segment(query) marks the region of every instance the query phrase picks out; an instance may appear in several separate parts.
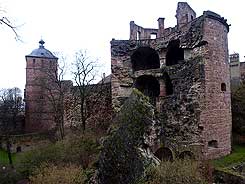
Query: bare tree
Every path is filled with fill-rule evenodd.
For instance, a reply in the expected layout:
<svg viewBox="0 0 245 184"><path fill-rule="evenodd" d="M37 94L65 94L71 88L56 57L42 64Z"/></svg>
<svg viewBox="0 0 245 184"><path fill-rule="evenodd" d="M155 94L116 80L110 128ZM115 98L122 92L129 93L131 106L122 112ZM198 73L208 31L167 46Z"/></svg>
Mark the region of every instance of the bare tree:
<svg viewBox="0 0 245 184"><path fill-rule="evenodd" d="M21 95L21 91L20 89L15 87L15 88L6 89L2 89L0 92L0 132L4 135L6 142L7 151L10 165L13 166L12 158L11 153L11 149L10 135L14 134L16 131L17 122L18 116L22 112L24 111L24 107Z"/></svg>
<svg viewBox="0 0 245 184"><path fill-rule="evenodd" d="M79 50L75 55L75 59L74 59L72 72L74 80L76 84L76 87L73 92L74 104L76 106L78 105L80 110L80 114L82 129L84 132L86 128L86 122L90 114L89 114L86 102L94 89L95 85L93 85L94 80L95 82L96 74L96 70L95 70L97 66L96 64L96 60L91 59L87 54L86 51Z"/></svg>
<svg viewBox="0 0 245 184"><path fill-rule="evenodd" d="M65 95L70 89L72 85L72 81L63 81L66 70L66 68L65 57L60 54L59 53L60 56L59 63L53 62L53 65L49 67L51 68L43 70L45 77L41 80L42 88L47 92L46 96L52 108L54 121L55 123L55 127L58 131L61 139L63 139L65 135L64 120L64 101Z"/></svg>
<svg viewBox="0 0 245 184"><path fill-rule="evenodd" d="M17 26L14 26L11 22L7 17L4 17L0 18L0 24L5 25L11 29L14 33L15 35L15 39L18 40L19 40L20 37L19 36L16 30L17 28Z"/></svg>
<svg viewBox="0 0 245 184"><path fill-rule="evenodd" d="M16 40L20 40L20 36L18 35L17 31L16 31L19 26L15 26L10 20L7 16L1 15L0 16L0 24L5 26L11 29L14 34L15 34L15 38ZM5 15L5 12L0 6L0 13L2 14L4 13Z"/></svg>

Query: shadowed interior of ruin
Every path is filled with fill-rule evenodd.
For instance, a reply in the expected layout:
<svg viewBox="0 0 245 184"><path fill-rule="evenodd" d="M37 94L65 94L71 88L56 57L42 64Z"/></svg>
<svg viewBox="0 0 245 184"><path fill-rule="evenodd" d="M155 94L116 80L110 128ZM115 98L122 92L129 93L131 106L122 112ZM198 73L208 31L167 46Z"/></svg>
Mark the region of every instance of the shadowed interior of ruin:
<svg viewBox="0 0 245 184"><path fill-rule="evenodd" d="M158 81L155 77L148 75L143 75L136 79L135 84L135 88L136 88L140 91L145 95L149 97L152 103L155 104L155 98L159 96L160 92L160 85Z"/></svg>
<svg viewBox="0 0 245 184"><path fill-rule="evenodd" d="M182 151L184 152L180 153L179 158L182 159L195 159L195 158L194 154L190 151Z"/></svg>
<svg viewBox="0 0 245 184"><path fill-rule="evenodd" d="M166 66L169 66L174 65L179 63L179 61L184 60L184 51L183 49L179 47L180 43L180 41L178 40L174 40L170 41L167 48L166 61Z"/></svg>
<svg viewBox="0 0 245 184"><path fill-rule="evenodd" d="M154 155L160 160L163 161L171 161L173 160L173 156L172 151L168 148L164 148L162 147L160 148L156 151Z"/></svg>
<svg viewBox="0 0 245 184"><path fill-rule="evenodd" d="M166 89L166 95L172 95L173 93L173 86L170 78L168 74L166 73L164 73L163 76L165 81Z"/></svg>
<svg viewBox="0 0 245 184"><path fill-rule="evenodd" d="M208 142L208 147L213 148L218 148L218 144L217 140L212 140Z"/></svg>
<svg viewBox="0 0 245 184"><path fill-rule="evenodd" d="M152 69L160 68L160 62L158 53L153 49L149 47L140 47L133 53L131 57L132 67L133 71L143 70Z"/></svg>

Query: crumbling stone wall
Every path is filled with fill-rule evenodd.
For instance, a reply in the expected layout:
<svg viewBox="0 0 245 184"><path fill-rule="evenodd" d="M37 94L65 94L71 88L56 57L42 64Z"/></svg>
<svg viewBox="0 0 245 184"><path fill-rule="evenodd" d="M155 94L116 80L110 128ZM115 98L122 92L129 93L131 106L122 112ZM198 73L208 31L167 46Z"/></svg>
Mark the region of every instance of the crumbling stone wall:
<svg viewBox="0 0 245 184"><path fill-rule="evenodd" d="M177 26L180 27L184 26L186 24L196 18L196 14L194 10L188 5L188 3L183 2L179 2L177 6L176 16L177 20Z"/></svg>
<svg viewBox="0 0 245 184"><path fill-rule="evenodd" d="M195 18L195 12L191 9L187 3L178 3L177 16L177 27L164 29L163 17L159 25L158 34L156 39L149 39L145 38L138 40L131 36L129 40L116 40L114 38L111 42L112 96L112 103L114 111L119 111L122 105L135 87L152 99L151 101L162 116L162 135L159 139L161 143L175 151L186 147L186 151L197 150L200 152L195 156L207 159L216 158L230 153L231 120L230 95L230 77L228 59L228 52L227 35L229 27L225 19L221 17L217 14L209 11L205 12L202 16ZM156 90L153 91L149 85L143 84L139 87L139 79L143 78L146 82L151 78ZM150 66L139 67L135 69L135 57L139 62ZM159 66L152 64L155 60L155 51L159 57ZM185 23L182 19L186 14L191 15ZM131 26L131 33L137 31L138 27L133 30ZM192 147L198 147L198 149L192 149ZM151 55L149 50L153 50Z"/></svg>
<svg viewBox="0 0 245 184"><path fill-rule="evenodd" d="M110 81L106 83L100 83L88 86L89 93L87 97L86 98L86 104L85 108L87 120L86 118L86 127L91 129L95 129L102 131L106 131L111 121L112 116L111 93L111 85ZM79 100L80 96L78 95L79 91L76 86L73 86L70 93L65 94L65 102L64 100L65 108L64 117L65 127L73 128L77 128L82 125L81 124L81 116Z"/></svg>
<svg viewBox="0 0 245 184"><path fill-rule="evenodd" d="M237 88L240 84L241 79L240 66L240 62L239 55L238 53L234 53L229 56L230 62L230 67L231 83L231 90L233 87L233 89Z"/></svg>

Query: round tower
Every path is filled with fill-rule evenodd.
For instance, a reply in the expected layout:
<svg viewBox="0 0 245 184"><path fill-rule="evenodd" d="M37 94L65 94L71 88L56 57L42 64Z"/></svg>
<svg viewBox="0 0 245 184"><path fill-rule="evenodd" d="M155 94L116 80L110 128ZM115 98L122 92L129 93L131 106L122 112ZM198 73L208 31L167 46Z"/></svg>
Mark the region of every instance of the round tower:
<svg viewBox="0 0 245 184"><path fill-rule="evenodd" d="M45 42L41 39L39 42L39 48L35 49L28 55L26 55L26 81L25 92L26 114L25 128L26 132L43 132L48 130L52 128L54 124L53 122L52 109L48 98L49 86L52 86L52 82L51 77L57 77L57 66L58 58L54 56L51 52L44 47Z"/></svg>

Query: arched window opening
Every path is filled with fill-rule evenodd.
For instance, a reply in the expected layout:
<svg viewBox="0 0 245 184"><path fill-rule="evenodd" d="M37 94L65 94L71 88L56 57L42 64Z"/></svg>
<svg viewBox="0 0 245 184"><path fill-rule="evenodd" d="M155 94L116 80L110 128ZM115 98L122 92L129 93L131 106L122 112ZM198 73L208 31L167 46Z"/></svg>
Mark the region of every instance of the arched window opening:
<svg viewBox="0 0 245 184"><path fill-rule="evenodd" d="M225 83L221 83L221 91L226 91L226 84Z"/></svg>
<svg viewBox="0 0 245 184"><path fill-rule="evenodd" d="M158 97L160 93L160 85L158 81L155 77L148 75L143 75L136 79L134 86L145 95L149 97L152 104L155 105L156 103L156 97Z"/></svg>
<svg viewBox="0 0 245 184"><path fill-rule="evenodd" d="M218 148L218 144L217 140L212 140L208 142L208 147L211 148Z"/></svg>
<svg viewBox="0 0 245 184"><path fill-rule="evenodd" d="M174 40L170 41L167 48L166 61L166 66L169 66L174 65L179 63L179 61L184 60L184 49L180 48L180 41L178 40Z"/></svg>
<svg viewBox="0 0 245 184"><path fill-rule="evenodd" d="M149 47L140 47L132 54L131 59L133 71L143 70L152 69L160 68L160 62L158 53L153 49Z"/></svg>
<svg viewBox="0 0 245 184"><path fill-rule="evenodd" d="M179 158L182 159L186 159L184 160L188 159L191 160L195 159L195 158L194 154L190 151L184 151L180 153Z"/></svg>
<svg viewBox="0 0 245 184"><path fill-rule="evenodd" d="M164 76L166 91L166 95L172 95L173 93L173 86L170 78L168 74L166 73L165 72L163 76Z"/></svg>
<svg viewBox="0 0 245 184"><path fill-rule="evenodd" d="M154 154L159 160L164 161L173 161L173 156L172 152L169 148L163 147L161 148L159 148Z"/></svg>

